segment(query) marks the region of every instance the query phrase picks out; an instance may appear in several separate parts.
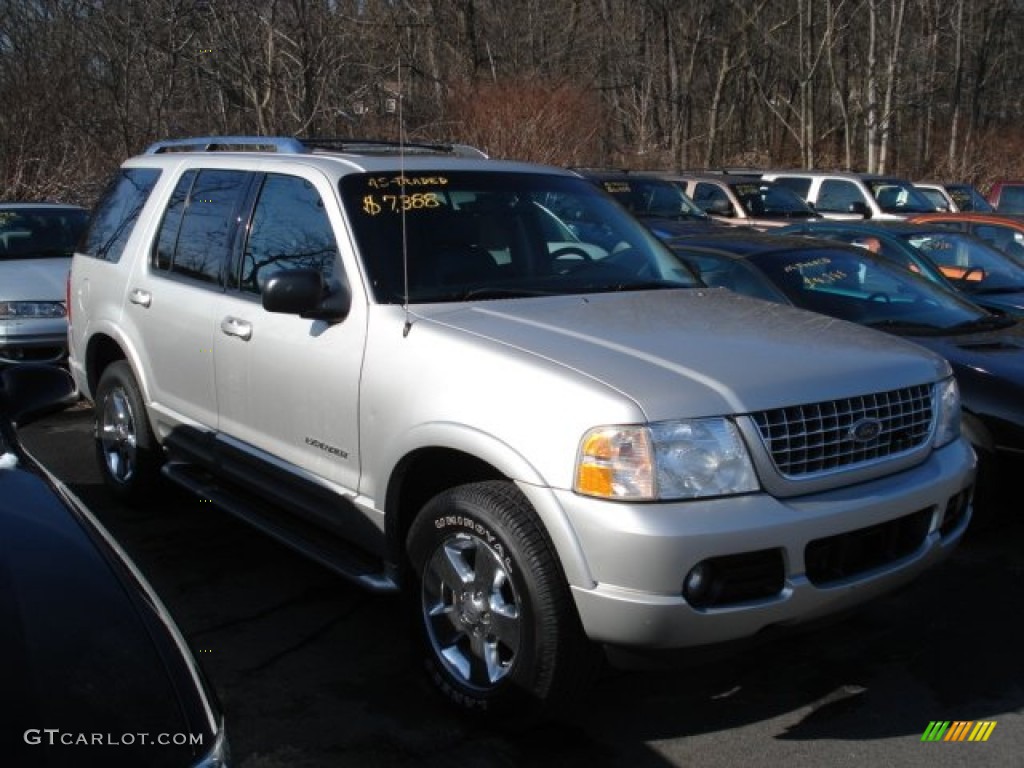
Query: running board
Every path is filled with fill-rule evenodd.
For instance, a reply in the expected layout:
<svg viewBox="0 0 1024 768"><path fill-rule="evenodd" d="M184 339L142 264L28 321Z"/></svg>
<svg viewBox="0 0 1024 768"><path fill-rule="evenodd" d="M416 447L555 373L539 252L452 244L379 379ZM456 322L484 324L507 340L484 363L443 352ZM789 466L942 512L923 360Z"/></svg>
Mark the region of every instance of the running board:
<svg viewBox="0 0 1024 768"><path fill-rule="evenodd" d="M169 479L274 538L346 579L373 592L396 592L399 585L382 569L381 564L338 537L295 516L271 506L235 487L224 484L194 464L170 460L162 466L162 473Z"/></svg>

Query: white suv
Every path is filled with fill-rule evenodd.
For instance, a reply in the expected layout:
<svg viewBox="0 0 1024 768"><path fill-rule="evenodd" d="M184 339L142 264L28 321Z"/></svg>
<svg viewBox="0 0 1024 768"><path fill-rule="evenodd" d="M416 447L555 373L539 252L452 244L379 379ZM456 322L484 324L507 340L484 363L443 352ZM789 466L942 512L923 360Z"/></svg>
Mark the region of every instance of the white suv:
<svg viewBox="0 0 1024 768"><path fill-rule="evenodd" d="M849 219L903 220L913 215L935 211L935 206L908 181L895 177L871 174L799 170L801 171L767 171L760 177L792 190L814 207L815 211L826 218Z"/></svg>
<svg viewBox="0 0 1024 768"><path fill-rule="evenodd" d="M407 589L430 677L450 700L472 709L524 701L552 705L579 691L601 645L639 649L680 648L735 639L846 608L903 583L949 554L968 524L974 454L959 434L959 397L947 361L893 337L704 286L658 239L592 183L564 170L486 159L455 147L341 143L324 149L294 140L233 138L164 141L124 164L100 205L71 272L71 370L96 407L96 450L108 486L124 498L146 501L160 472L373 590Z"/></svg>

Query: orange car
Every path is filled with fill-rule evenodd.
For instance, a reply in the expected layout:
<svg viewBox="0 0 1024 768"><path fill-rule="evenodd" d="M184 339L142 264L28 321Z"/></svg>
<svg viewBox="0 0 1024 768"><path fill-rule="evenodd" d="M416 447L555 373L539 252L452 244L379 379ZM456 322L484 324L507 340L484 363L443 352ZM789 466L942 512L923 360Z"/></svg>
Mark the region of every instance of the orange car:
<svg viewBox="0 0 1024 768"><path fill-rule="evenodd" d="M1018 261L1024 263L1024 215L985 213L960 212L956 213L935 213L921 214L908 219L913 223L927 223L970 234L992 245Z"/></svg>

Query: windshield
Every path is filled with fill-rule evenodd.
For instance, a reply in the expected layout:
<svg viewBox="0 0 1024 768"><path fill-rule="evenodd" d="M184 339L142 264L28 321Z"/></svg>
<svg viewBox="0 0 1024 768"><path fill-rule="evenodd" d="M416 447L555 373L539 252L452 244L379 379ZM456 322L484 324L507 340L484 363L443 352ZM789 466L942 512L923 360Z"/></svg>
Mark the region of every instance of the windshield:
<svg viewBox="0 0 1024 768"><path fill-rule="evenodd" d="M693 273L652 234L587 180L557 175L498 172L436 172L407 176L354 174L341 179L341 193L376 301L383 303L402 303L406 294L403 264L407 264L408 300L412 303L443 302L662 288L692 287L699 284Z"/></svg>
<svg viewBox="0 0 1024 768"><path fill-rule="evenodd" d="M691 266L707 286L726 288L740 294L778 303L788 303L787 298L768 278L744 258L736 258L717 252L687 246L684 241L680 240L673 244L673 251Z"/></svg>
<svg viewBox="0 0 1024 768"><path fill-rule="evenodd" d="M1024 266L982 241L962 233L938 230L933 232L906 234L905 239L937 266L940 271L959 288L970 293L1004 293L1024 291Z"/></svg>
<svg viewBox="0 0 1024 768"><path fill-rule="evenodd" d="M688 197L681 186L669 180L655 178L633 177L629 178L603 179L600 183L602 188L614 196L616 200L636 216L643 218L682 219L708 219L707 214Z"/></svg>
<svg viewBox="0 0 1024 768"><path fill-rule="evenodd" d="M892 265L863 251L823 247L790 251L776 251L752 255L747 258L778 287L796 306L849 321L911 335L945 333L974 330L983 325L1000 320L931 282Z"/></svg>
<svg viewBox="0 0 1024 768"><path fill-rule="evenodd" d="M18 208L0 209L0 260L39 258L70 257L78 240L87 224L88 214L85 210L74 208Z"/></svg>
<svg viewBox="0 0 1024 768"><path fill-rule="evenodd" d="M895 214L904 214L934 212L936 208L920 191L908 182L897 179L873 179L865 181L882 211Z"/></svg>

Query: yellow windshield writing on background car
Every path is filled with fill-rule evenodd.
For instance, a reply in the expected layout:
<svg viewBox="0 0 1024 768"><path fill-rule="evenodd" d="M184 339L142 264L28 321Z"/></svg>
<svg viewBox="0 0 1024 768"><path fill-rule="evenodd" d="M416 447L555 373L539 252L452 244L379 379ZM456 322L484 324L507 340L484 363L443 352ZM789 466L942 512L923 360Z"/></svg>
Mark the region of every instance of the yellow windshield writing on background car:
<svg viewBox="0 0 1024 768"><path fill-rule="evenodd" d="M362 200L362 209L364 213L373 216L383 213L396 212L410 212L441 207L441 202L437 194L432 192L423 193L403 194L366 194Z"/></svg>
<svg viewBox="0 0 1024 768"><path fill-rule="evenodd" d="M397 176L389 176L373 177L367 180L367 186L376 189L385 189L395 187L426 186L444 186L448 184L448 178L441 176L419 177L411 177L399 175Z"/></svg>
<svg viewBox="0 0 1024 768"><path fill-rule="evenodd" d="M803 272L804 269L820 266L828 266L832 261L826 257L821 257L812 261L798 262L787 265L784 269L786 273L797 271Z"/></svg>
<svg viewBox="0 0 1024 768"><path fill-rule="evenodd" d="M828 267L832 262L828 257L821 257L810 261L794 263L783 268L786 273L799 272L805 286L810 287L833 284L841 281L848 277L848 273L840 269L823 270L813 274L807 274L808 270L813 270L818 267Z"/></svg>
<svg viewBox="0 0 1024 768"><path fill-rule="evenodd" d="M603 185L606 191L613 194L630 192L631 188L630 184L626 182L606 181Z"/></svg>

